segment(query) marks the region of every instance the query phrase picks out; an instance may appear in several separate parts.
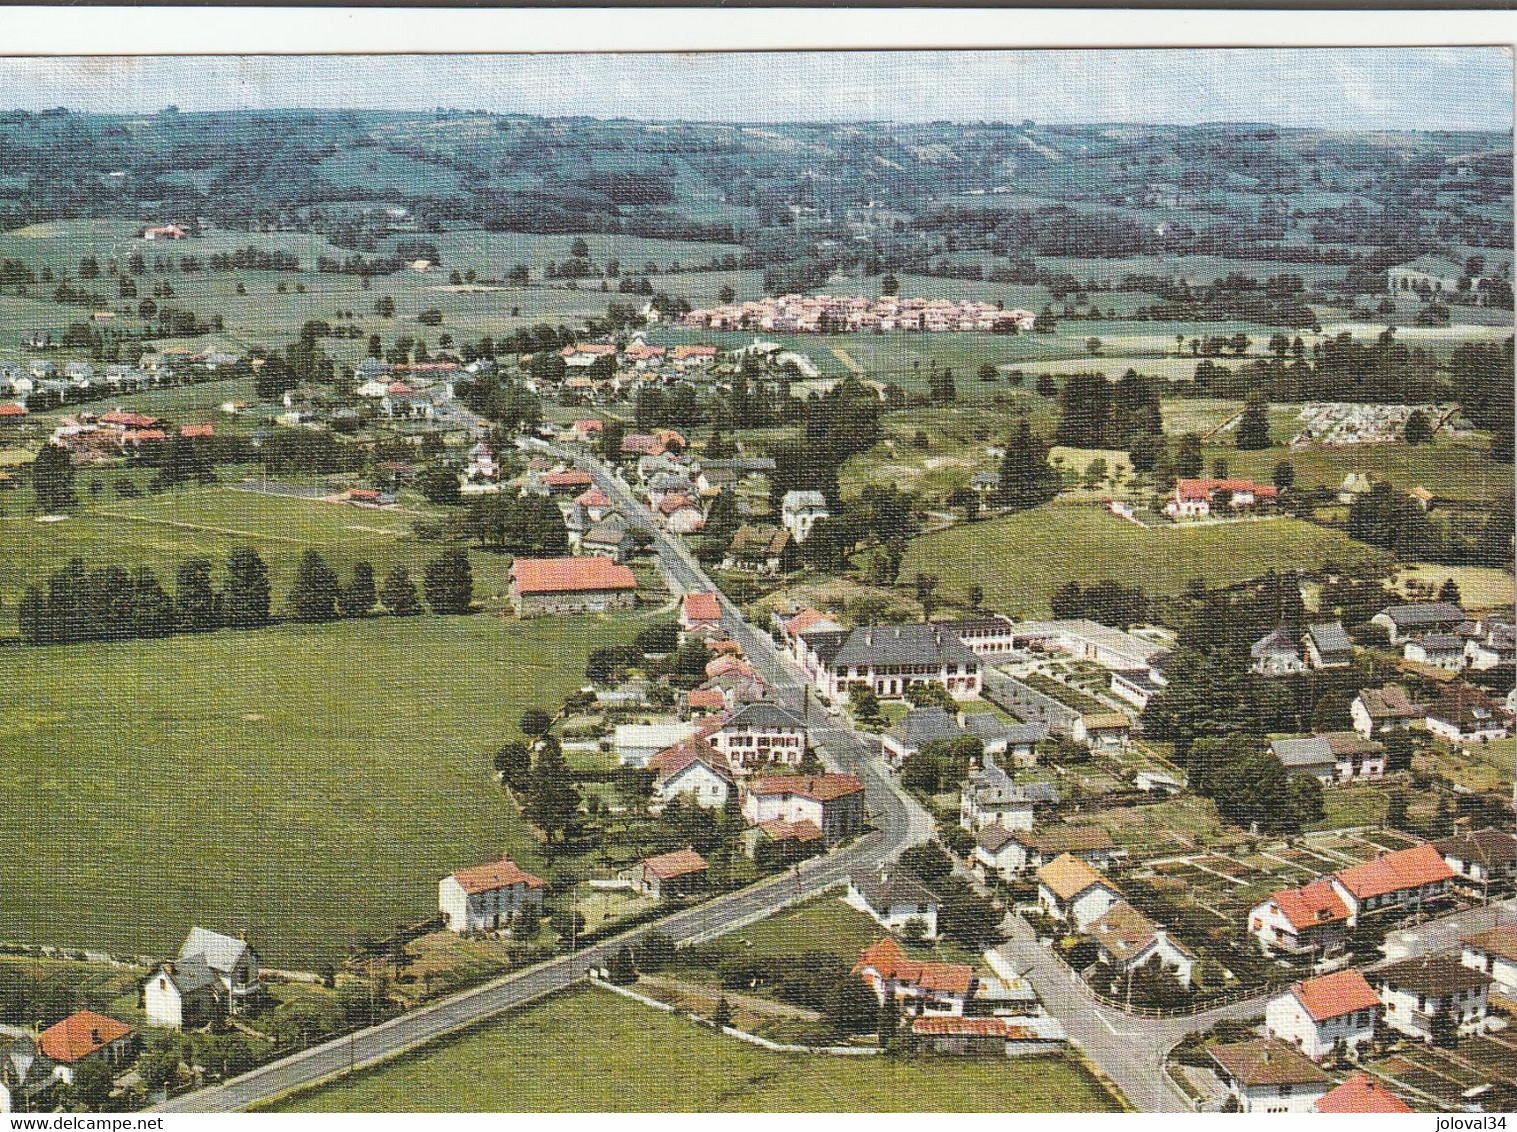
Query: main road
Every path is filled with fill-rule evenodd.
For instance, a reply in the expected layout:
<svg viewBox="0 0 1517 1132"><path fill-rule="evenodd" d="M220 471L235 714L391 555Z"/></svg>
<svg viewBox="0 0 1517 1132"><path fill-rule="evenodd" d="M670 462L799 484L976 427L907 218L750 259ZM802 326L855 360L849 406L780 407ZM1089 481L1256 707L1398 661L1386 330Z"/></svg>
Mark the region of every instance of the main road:
<svg viewBox="0 0 1517 1132"><path fill-rule="evenodd" d="M896 785L861 737L827 715L768 634L751 626L733 604L723 597L724 627L741 643L750 662L764 677L772 695L799 715L825 721L810 729L813 741L830 767L859 775L864 780L873 829L854 843L766 881L677 912L651 924L416 1009L385 1022L274 1061L224 1083L185 1094L153 1108L157 1112L208 1112L244 1110L363 1066L375 1064L548 993L569 987L593 968L606 967L620 947L654 928L679 942L700 939L755 920L845 881L849 873L887 862L906 847L929 840L934 829L931 817ZM561 453L591 474L600 487L619 501L635 525L651 534L662 572L675 592L720 592L681 542L656 525L622 480L603 465L581 454Z"/></svg>

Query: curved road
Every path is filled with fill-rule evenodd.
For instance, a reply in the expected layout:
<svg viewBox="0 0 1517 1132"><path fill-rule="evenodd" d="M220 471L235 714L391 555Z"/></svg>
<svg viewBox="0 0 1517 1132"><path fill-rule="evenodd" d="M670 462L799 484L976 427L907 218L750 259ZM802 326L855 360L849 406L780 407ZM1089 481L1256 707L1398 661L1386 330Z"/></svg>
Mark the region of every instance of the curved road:
<svg viewBox="0 0 1517 1132"><path fill-rule="evenodd" d="M745 622L739 610L723 596L724 624L768 683L772 696L800 715L825 721L812 728L811 737L828 765L863 777L874 830L847 847L809 861L787 874L686 909L575 953L539 964L401 1015L386 1022L288 1056L219 1085L182 1095L152 1109L158 1112L207 1112L244 1110L356 1068L371 1065L578 981L589 968L607 966L618 948L654 928L681 942L709 936L780 910L797 900L832 888L853 872L890 860L908 846L930 839L933 820L916 802L899 790L862 738L812 704L813 695L769 636ZM598 462L582 455L559 452L593 475L600 487L622 502L633 523L651 533L662 571L675 592L719 592L684 545L653 523L624 482Z"/></svg>

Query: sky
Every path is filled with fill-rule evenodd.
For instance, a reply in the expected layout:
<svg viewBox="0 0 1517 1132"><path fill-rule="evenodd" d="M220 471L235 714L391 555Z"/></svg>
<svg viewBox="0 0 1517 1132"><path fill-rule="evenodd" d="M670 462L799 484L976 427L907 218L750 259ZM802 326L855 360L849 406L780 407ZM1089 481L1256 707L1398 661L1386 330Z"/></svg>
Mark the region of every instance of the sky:
<svg viewBox="0 0 1517 1132"><path fill-rule="evenodd" d="M1512 129L1513 68L1509 51L1500 47L1446 48L1287 48L881 52L324 56L141 56L70 58L0 58L0 107L36 110L56 106L107 112L152 112L172 103L182 110L296 107L420 110L444 107L551 116L719 121L949 121L1132 122L1160 125L1232 120L1349 129Z"/></svg>

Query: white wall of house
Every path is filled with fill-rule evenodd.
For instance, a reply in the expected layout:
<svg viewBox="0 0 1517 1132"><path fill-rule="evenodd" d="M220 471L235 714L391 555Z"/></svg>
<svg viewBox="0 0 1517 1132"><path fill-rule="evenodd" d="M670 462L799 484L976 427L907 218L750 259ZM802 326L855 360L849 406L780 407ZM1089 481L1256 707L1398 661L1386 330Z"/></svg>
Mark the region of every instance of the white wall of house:
<svg viewBox="0 0 1517 1132"><path fill-rule="evenodd" d="M1266 1008L1265 1019L1267 1035L1293 1044L1314 1061L1320 1061L1330 1055L1339 1039L1352 1048L1372 1040L1377 1010L1366 1010L1351 1012L1319 1022L1313 1018L1293 992L1288 990L1270 1000Z"/></svg>
<svg viewBox="0 0 1517 1132"><path fill-rule="evenodd" d="M1293 1114L1313 1112L1316 1101L1326 1094L1327 1086L1322 1084L1303 1085L1257 1086L1249 1088L1234 1082L1231 1090L1239 1103L1240 1110L1245 1113Z"/></svg>
<svg viewBox="0 0 1517 1132"><path fill-rule="evenodd" d="M182 995L170 979L160 971L148 980L144 988L144 1009L148 1025L178 1029L184 1024Z"/></svg>
<svg viewBox="0 0 1517 1132"><path fill-rule="evenodd" d="M720 808L725 806L731 790L731 784L702 762L693 762L664 781L658 788L658 796L666 802L678 796L684 796L704 808Z"/></svg>
<svg viewBox="0 0 1517 1132"><path fill-rule="evenodd" d="M1486 973L1492 977L1499 992L1508 997L1517 996L1517 960L1493 954L1467 943L1464 946L1461 958L1464 965Z"/></svg>
<svg viewBox="0 0 1517 1132"><path fill-rule="evenodd" d="M1387 1025L1403 1033L1426 1040L1432 1039L1431 1019L1442 1010L1447 995L1419 995L1402 988L1385 985L1377 989L1384 1007L1384 1018ZM1488 1013L1488 987L1481 987L1453 994L1449 1009L1457 1020L1461 1032L1470 1033L1482 1028Z"/></svg>
<svg viewBox="0 0 1517 1132"><path fill-rule="evenodd" d="M1046 914L1071 922L1077 930L1083 931L1088 925L1102 916L1121 900L1120 896L1105 886L1093 884L1075 896L1067 905L1063 904L1047 886L1040 883L1038 900L1040 906Z"/></svg>
<svg viewBox="0 0 1517 1132"><path fill-rule="evenodd" d="M490 931L508 928L513 915L522 908L533 907L538 913L542 911L542 889L533 889L522 883L471 894L466 891L456 878L450 875L439 882L439 911L444 915L447 928L455 932Z"/></svg>

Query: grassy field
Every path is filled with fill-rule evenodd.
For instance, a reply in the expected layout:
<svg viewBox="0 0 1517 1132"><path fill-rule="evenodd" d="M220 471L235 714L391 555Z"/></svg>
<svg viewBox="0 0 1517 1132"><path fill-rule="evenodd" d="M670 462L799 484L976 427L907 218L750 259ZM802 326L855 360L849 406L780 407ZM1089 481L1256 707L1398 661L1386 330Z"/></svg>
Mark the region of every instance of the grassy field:
<svg viewBox="0 0 1517 1132"><path fill-rule="evenodd" d="M1517 586L1511 571L1487 567L1460 567L1431 563L1410 565L1399 569L1392 579L1392 584L1399 592L1406 593L1409 580L1424 586L1440 587L1445 580L1453 579L1460 590L1462 606L1471 611L1496 610L1510 610L1517 601Z"/></svg>
<svg viewBox="0 0 1517 1132"><path fill-rule="evenodd" d="M1067 581L1092 582L1112 577L1155 594L1178 593L1194 578L1203 577L1212 585L1239 581L1288 566L1311 570L1328 561L1343 563L1375 557L1375 552L1339 533L1291 519L1172 528L1143 529L1117 519L1096 507L1050 504L1017 515L954 528L912 540L904 559L900 576L910 579L919 571L939 576L944 593L962 599L971 583L983 585L987 607L1010 614L1029 616L1047 615L1049 594Z"/></svg>
<svg viewBox="0 0 1517 1132"><path fill-rule="evenodd" d="M270 964L302 967L342 954L357 935L424 918L435 910L436 880L451 869L509 851L534 864L534 839L491 780L490 755L528 705L550 705L579 684L589 649L631 636L632 618L561 618L511 624L479 614L473 617L388 619L128 643L0 651L0 678L11 706L0 720L0 753L10 799L0 831L0 850L9 862L0 895L0 939L152 954L174 945L192 922L225 930L246 927Z"/></svg>
<svg viewBox="0 0 1517 1132"><path fill-rule="evenodd" d="M9 552L0 559L0 635L13 626L20 591L78 555L92 565L152 566L171 591L176 564L197 554L212 558L213 572L221 570L230 551L243 545L256 548L270 568L276 609L289 591L299 557L307 549L317 549L345 580L355 561L370 560L380 581L391 564L405 564L419 584L422 565L437 554L437 547L417 540L410 531L417 514L234 490L226 485L188 489L134 499L114 498L109 490L89 499L86 484L98 475L109 486L120 474L104 470L80 474L77 489L90 500L76 515L59 522L42 522L18 513L20 498L0 499L0 534ZM510 557L476 551L471 554L476 600L493 609L505 603Z"/></svg>
<svg viewBox="0 0 1517 1132"><path fill-rule="evenodd" d="M275 1107L280 1112L418 1112L441 1111L585 1112L911 1112L1117 1111L1115 1103L1081 1066L1064 1058L1026 1061L946 1059L829 1058L771 1053L604 991L585 988L523 1008L500 1023L469 1032L343 1082L290 1099Z"/></svg>

